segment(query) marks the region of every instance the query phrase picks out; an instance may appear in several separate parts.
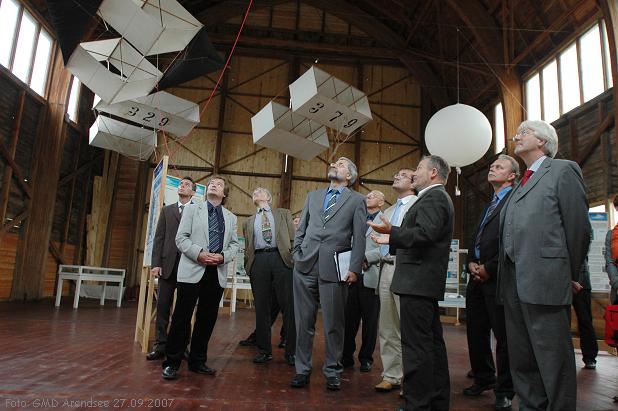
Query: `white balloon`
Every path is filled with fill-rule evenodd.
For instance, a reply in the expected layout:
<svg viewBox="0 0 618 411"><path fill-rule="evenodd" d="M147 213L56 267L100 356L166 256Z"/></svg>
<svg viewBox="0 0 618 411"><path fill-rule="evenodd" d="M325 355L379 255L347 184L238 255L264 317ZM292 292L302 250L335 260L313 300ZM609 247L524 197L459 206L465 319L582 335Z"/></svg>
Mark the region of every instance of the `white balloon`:
<svg viewBox="0 0 618 411"><path fill-rule="evenodd" d="M425 130L425 141L430 154L442 157L453 167L462 167L473 163L478 160L486 153L492 142L492 129L488 120L482 112L473 107L463 104L455 104L441 109L430 118Z"/></svg>

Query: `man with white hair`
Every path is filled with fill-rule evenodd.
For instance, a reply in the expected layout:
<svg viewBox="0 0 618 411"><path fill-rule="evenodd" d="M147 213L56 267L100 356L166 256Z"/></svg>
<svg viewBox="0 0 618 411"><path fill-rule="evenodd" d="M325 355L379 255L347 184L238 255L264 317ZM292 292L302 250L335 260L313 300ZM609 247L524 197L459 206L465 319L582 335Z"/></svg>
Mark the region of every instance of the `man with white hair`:
<svg viewBox="0 0 618 411"><path fill-rule="evenodd" d="M245 239L245 268L251 279L251 285L254 298L256 319L256 344L259 352L252 362L262 364L272 361L271 327L272 322L271 303L274 296L283 310L286 345L286 361L294 365L295 332L292 293L292 273L293 261L291 253L292 243L295 231L290 210L280 208L272 208L272 195L266 188L258 187L253 193L253 201L258 211L246 220L243 226L243 235Z"/></svg>
<svg viewBox="0 0 618 411"><path fill-rule="evenodd" d="M349 158L341 157L329 167L327 176L330 181L330 187L313 191L308 194L302 213L294 244L294 268L293 281L295 316L297 333L296 356L296 374L290 383L293 388L303 388L309 384L312 370L312 354L318 305L322 311L325 346L325 362L322 370L326 378L326 389L331 390L339 390L341 386L341 375L343 368L341 361L343 347L345 320L345 305L349 284L355 282L362 271L362 265L364 260L367 224L367 209L364 196L351 189L358 176L357 168ZM348 268L341 267L341 273L335 263L335 253L350 251Z"/></svg>
<svg viewBox="0 0 618 411"><path fill-rule="evenodd" d="M362 320L362 341L358 356L361 372L370 372L373 364L373 354L376 344L378 328L379 298L376 292L379 278L380 248L374 241L366 240L365 257L361 274L358 281L350 285L345 310L345 333L342 360L343 367L352 367L354 363L354 353L356 349L356 335ZM379 221L382 214L381 209L385 201L384 194L376 189L366 195L367 209L367 221ZM366 237L370 236L374 231L367 226Z"/></svg>
<svg viewBox="0 0 618 411"><path fill-rule="evenodd" d="M500 246L497 297L504 305L511 371L515 391L519 398L520 410L575 410L577 389L574 352L570 332L570 308L573 294L581 290L581 268L588 250L591 231L585 187L580 167L573 161L554 159L558 148L558 139L555 129L543 120L523 121L514 137L516 154L528 166L522 179L504 205L500 217Z"/></svg>

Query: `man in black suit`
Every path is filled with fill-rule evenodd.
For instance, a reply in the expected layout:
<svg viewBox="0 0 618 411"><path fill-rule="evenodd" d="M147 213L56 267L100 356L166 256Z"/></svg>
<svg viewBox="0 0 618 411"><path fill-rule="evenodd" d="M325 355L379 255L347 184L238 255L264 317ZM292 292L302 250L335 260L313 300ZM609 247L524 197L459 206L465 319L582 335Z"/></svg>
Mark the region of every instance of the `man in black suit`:
<svg viewBox="0 0 618 411"><path fill-rule="evenodd" d="M151 273L158 281L156 328L156 339L153 349L146 357L149 361L161 359L165 356L165 347L167 340L167 333L173 297L177 282L177 271L180 258L180 253L176 246L175 239L182 213L186 204L190 203L192 197L195 193L195 182L189 177L183 177L179 184L177 192L179 198L178 202L163 207L158 221L153 244Z"/></svg>
<svg viewBox="0 0 618 411"><path fill-rule="evenodd" d="M499 249L499 218L500 212L508 197L519 174L519 165L515 159L507 155L500 155L490 166L487 178L493 189L492 199L483 212L468 249L468 266L470 277L466 291L466 308L467 334L470 362L474 378L473 385L463 390L463 394L469 396L478 396L484 391L494 388L496 399L496 410L509 410L514 393L509 364L504 312L503 306L496 303L496 284ZM496 349L497 377L491 346L491 333L492 329L496 339Z"/></svg>
<svg viewBox="0 0 618 411"><path fill-rule="evenodd" d="M403 394L405 402L404 410L433 410L440 411L449 409L450 382L447 355L440 320L438 301L443 299L453 228L453 204L444 187L450 171L448 163L440 156L424 156L413 173L413 188L418 191L418 198L405 215L400 227L392 226L386 218L382 218L383 225L368 223L376 232L387 235L372 235L372 239L381 244L390 244L390 255L396 255L395 270L390 290L400 296L403 373Z"/></svg>

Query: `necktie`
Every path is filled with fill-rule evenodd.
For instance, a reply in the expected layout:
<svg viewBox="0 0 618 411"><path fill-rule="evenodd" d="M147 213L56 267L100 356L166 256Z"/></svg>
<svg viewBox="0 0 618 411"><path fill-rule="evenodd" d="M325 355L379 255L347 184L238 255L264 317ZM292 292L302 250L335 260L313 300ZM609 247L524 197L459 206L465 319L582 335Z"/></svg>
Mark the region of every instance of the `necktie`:
<svg viewBox="0 0 618 411"><path fill-rule="evenodd" d="M267 215L266 214L266 210L262 208L261 213L261 229L263 238L268 245L270 245L272 241L272 231L270 221Z"/></svg>
<svg viewBox="0 0 618 411"><path fill-rule="evenodd" d="M331 197L328 201L326 207L324 211L324 219L327 220L330 216L334 206L336 204L337 200L337 191L333 190L328 193L332 195Z"/></svg>
<svg viewBox="0 0 618 411"><path fill-rule="evenodd" d="M216 210L213 206L213 208L209 210L208 220L209 228L209 246L210 252L216 253L220 251L221 245L220 233L219 226L219 222Z"/></svg>
<svg viewBox="0 0 618 411"><path fill-rule="evenodd" d="M485 215L477 233L475 240L475 253L477 258L479 258L480 246L480 242L481 236L490 216L492 215L499 203L499 198L495 193L492 200L488 206Z"/></svg>
<svg viewBox="0 0 618 411"><path fill-rule="evenodd" d="M182 214L184 209L185 205L180 205L179 209L179 213Z"/></svg>
<svg viewBox="0 0 618 411"><path fill-rule="evenodd" d="M393 225L397 226L398 224L401 207L403 204L401 200L399 199L396 204L395 208L391 217L389 220L390 224ZM381 244L380 249L381 256L384 256L388 254L389 250L389 245L382 245Z"/></svg>
<svg viewBox="0 0 618 411"><path fill-rule="evenodd" d="M524 173L523 177L521 181L520 186L523 187L527 182L534 172L534 171L527 169Z"/></svg>

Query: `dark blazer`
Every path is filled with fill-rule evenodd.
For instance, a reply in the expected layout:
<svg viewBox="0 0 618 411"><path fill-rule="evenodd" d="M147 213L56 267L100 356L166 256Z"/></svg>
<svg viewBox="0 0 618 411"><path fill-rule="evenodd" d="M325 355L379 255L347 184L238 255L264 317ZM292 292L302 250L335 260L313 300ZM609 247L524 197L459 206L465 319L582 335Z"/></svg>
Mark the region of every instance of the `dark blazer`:
<svg viewBox="0 0 618 411"><path fill-rule="evenodd" d="M454 208L450 197L444 187L440 185L430 189L417 199L405 215L400 227L393 227L390 236L390 254L396 255L395 270L390 290L396 294L413 295L434 298L440 300L444 297L446 277L453 230L453 220Z"/></svg>
<svg viewBox="0 0 618 411"><path fill-rule="evenodd" d="M507 257L515 264L517 272L516 281L518 295L522 303L548 305L570 305L572 301L572 290L571 281L581 281L581 268L589 248L591 234L585 185L580 167L574 161L553 159L548 157L543 162L524 187L516 186L502 208L500 215L500 268L504 264ZM498 299L503 299L502 286L502 277L498 275L497 293Z"/></svg>
<svg viewBox="0 0 618 411"><path fill-rule="evenodd" d="M468 247L467 265L471 262L476 262L484 266L490 277L487 281L482 283L470 280L467 287L474 287L481 286L492 294L495 294L496 282L499 259L499 236L500 220L499 216L502 208L507 201L512 191L512 189L503 197L488 219L480 239L480 254L477 260L474 254L475 240L484 216L488 206L484 210Z"/></svg>
<svg viewBox="0 0 618 411"><path fill-rule="evenodd" d="M161 267L161 277L165 279L169 278L173 270L176 259L180 253L175 243L175 239L180 221L181 215L178 208L178 202L163 207L159 217L153 243L153 248L151 261L152 267Z"/></svg>
<svg viewBox="0 0 618 411"><path fill-rule="evenodd" d="M290 210L281 208L271 208L275 222L275 238L278 251L285 265L291 269L293 266L293 259L291 253L295 230ZM256 215L254 214L246 220L243 226L243 235L245 238L245 247L244 260L246 272L249 274L255 257L254 232L254 226Z"/></svg>
<svg viewBox="0 0 618 411"><path fill-rule="evenodd" d="M366 221L367 211L365 197L357 192L348 188L342 193L334 206L328 221L324 221L323 204L328 189L315 190L309 193L302 212L298 230L295 235L294 250L294 257L295 269L302 274L308 274L317 262L320 278L332 282L339 282L334 257L335 252L347 250L352 250L349 270L357 274L362 273L362 265L365 255L365 247L367 226Z"/></svg>

